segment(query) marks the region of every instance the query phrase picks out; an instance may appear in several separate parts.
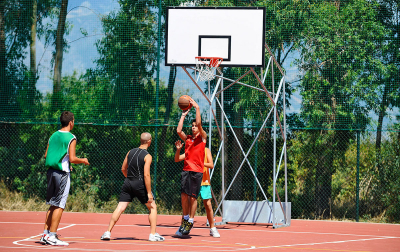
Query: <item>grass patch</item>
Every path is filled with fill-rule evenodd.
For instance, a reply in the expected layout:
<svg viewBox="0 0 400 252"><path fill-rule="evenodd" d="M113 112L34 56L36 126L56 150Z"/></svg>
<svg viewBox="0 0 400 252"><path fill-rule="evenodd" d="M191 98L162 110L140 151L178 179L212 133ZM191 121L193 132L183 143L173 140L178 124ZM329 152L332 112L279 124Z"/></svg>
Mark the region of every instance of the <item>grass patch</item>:
<svg viewBox="0 0 400 252"><path fill-rule="evenodd" d="M0 181L0 210L7 211L47 211L48 207L43 200L36 197L25 198L23 193L19 192L10 191L7 187L3 181Z"/></svg>

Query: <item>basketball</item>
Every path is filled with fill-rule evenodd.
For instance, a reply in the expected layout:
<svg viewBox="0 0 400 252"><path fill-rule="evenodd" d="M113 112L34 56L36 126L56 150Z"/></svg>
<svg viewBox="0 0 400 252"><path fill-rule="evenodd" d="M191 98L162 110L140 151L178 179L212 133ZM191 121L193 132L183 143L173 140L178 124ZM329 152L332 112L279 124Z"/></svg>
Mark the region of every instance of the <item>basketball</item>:
<svg viewBox="0 0 400 252"><path fill-rule="evenodd" d="M179 98L178 103L178 105L181 109L185 111L186 110L188 110L192 108L192 104L188 101L192 98L191 97L187 95L183 95Z"/></svg>

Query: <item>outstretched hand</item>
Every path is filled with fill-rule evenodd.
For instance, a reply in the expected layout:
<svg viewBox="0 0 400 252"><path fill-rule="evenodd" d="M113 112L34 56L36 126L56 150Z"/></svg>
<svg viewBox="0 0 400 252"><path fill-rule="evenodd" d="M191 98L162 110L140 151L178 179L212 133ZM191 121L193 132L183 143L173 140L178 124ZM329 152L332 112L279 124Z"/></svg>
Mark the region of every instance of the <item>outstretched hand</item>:
<svg viewBox="0 0 400 252"><path fill-rule="evenodd" d="M194 105L193 106L193 107L198 108L199 108L199 106L196 101L192 98L189 99L190 104Z"/></svg>
<svg viewBox="0 0 400 252"><path fill-rule="evenodd" d="M183 146L183 143L179 140L175 142L175 144L176 148L180 150Z"/></svg>

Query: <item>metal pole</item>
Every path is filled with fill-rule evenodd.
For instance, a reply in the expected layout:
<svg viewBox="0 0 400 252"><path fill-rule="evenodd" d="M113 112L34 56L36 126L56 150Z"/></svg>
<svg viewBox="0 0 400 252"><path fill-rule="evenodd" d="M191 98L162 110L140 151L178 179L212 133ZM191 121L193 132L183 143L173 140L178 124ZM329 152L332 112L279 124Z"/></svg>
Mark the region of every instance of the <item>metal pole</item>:
<svg viewBox="0 0 400 252"><path fill-rule="evenodd" d="M289 220L289 216L287 216L288 210L288 200L287 181L287 153L286 148L285 146L284 153L285 179L285 210L286 220ZM283 122L285 141L287 147L287 137L286 118L286 83L284 79L283 84ZM285 76L281 77L284 78L284 77ZM287 224L289 223L284 223Z"/></svg>
<svg viewBox="0 0 400 252"><path fill-rule="evenodd" d="M224 92L222 91L224 87L224 81L222 78L221 83L221 107L220 105L221 113L221 127L223 142L222 150L221 155L221 173L222 171L221 178L222 182L221 187L222 195L225 195L225 171L224 166L225 162L225 144L226 138L225 134L224 117L222 114L222 112L224 109ZM223 214L224 212L224 204L222 201L222 208L221 206L222 212ZM224 214L222 217L222 222L225 222L224 218Z"/></svg>
<svg viewBox="0 0 400 252"><path fill-rule="evenodd" d="M356 183L356 222L360 221L359 220L359 175L360 157L360 132L358 129L357 134L357 160Z"/></svg>
<svg viewBox="0 0 400 252"><path fill-rule="evenodd" d="M274 108L274 116L273 135L274 140L273 142L274 146L273 153L273 198L272 207L273 211L272 216L272 223L275 228L276 219L275 221L275 210L274 206L275 202L276 186L276 119L277 121L276 114L276 104L277 103L273 104ZM272 82L272 87L273 97L275 98L274 79L274 64L271 64Z"/></svg>
<svg viewBox="0 0 400 252"><path fill-rule="evenodd" d="M209 147L208 147L211 152L211 142L212 126L212 119L211 121L212 113L211 115L212 111L212 102L210 102L209 107L209 143ZM209 79L208 81L208 97L210 101L211 96L210 81Z"/></svg>
<svg viewBox="0 0 400 252"><path fill-rule="evenodd" d="M161 1L159 1L158 20L158 40L157 47L158 45L157 52L157 66L156 87L156 97L155 116L155 120L156 124L155 129L155 134L154 138L155 142L154 165L154 182L152 183L154 190L153 192L156 197L157 193L156 187L157 183L157 171L158 155L157 151L158 151L158 121L159 99L159 95L160 73L160 61L161 39L161 9L162 9L161 5Z"/></svg>
<svg viewBox="0 0 400 252"><path fill-rule="evenodd" d="M256 177L257 175L257 164L258 148L258 140L256 140L255 151L255 164L254 171ZM257 185L256 180L254 177L253 190L253 201L256 201L257 199L256 195Z"/></svg>
<svg viewBox="0 0 400 252"><path fill-rule="evenodd" d="M210 102L209 107L209 134L208 147L212 156L211 147L211 141L212 127L212 123L211 119L212 115L211 116L212 110L212 102ZM210 81L209 79L208 82L208 97L210 101L211 96ZM208 169L208 174L210 174L210 168L206 168ZM211 177L209 183L211 184ZM214 198L216 201L215 197L214 195Z"/></svg>

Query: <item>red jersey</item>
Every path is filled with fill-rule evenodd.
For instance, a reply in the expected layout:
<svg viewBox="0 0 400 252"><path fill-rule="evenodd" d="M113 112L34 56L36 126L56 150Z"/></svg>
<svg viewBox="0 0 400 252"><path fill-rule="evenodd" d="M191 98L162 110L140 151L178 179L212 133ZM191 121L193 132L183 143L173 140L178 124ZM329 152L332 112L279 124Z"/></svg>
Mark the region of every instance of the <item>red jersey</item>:
<svg viewBox="0 0 400 252"><path fill-rule="evenodd" d="M186 171L192 171L196 172L203 173L204 164L205 150L206 143L204 143L200 134L194 139L191 135L188 135L185 144L185 155L184 166L183 170Z"/></svg>

